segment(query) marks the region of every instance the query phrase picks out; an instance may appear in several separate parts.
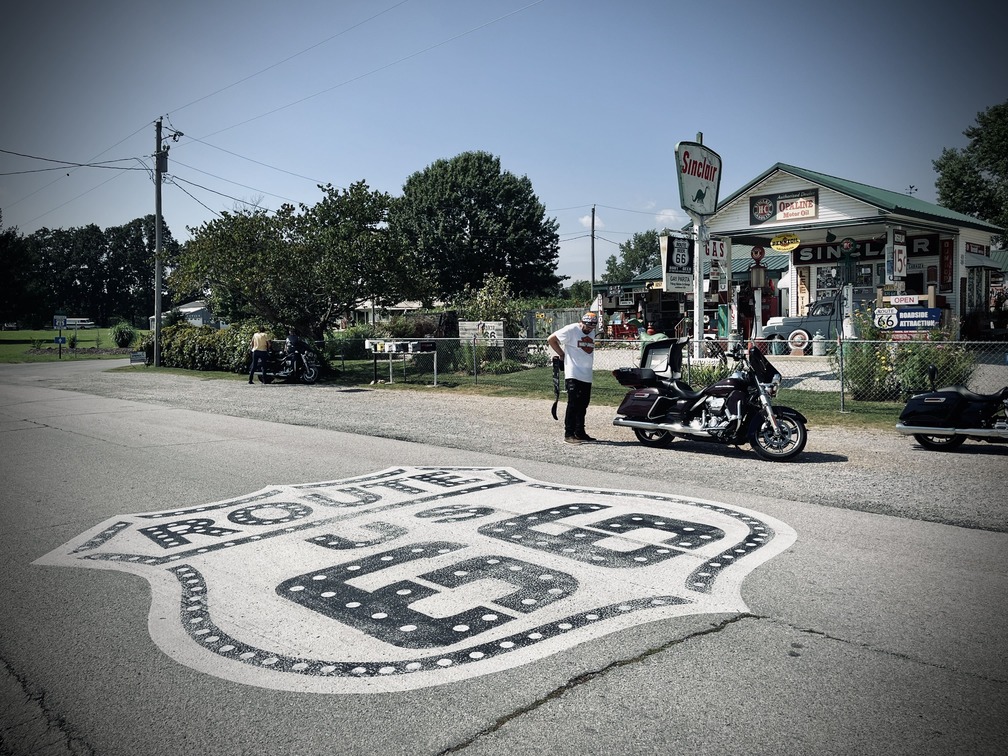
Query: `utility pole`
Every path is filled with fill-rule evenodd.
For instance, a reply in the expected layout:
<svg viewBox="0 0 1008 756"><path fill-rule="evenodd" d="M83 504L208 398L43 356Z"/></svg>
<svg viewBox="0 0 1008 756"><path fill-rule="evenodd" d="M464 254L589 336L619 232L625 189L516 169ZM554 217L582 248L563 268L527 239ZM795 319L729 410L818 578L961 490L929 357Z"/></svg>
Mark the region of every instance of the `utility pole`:
<svg viewBox="0 0 1008 756"><path fill-rule="evenodd" d="M694 294L693 323L693 338L694 354L697 359L701 358L704 352L703 348L704 328L703 256L706 243L707 229L704 216L692 215L694 222L693 232L694 238L694 267L693 274ZM696 140L699 145L703 144L703 132L697 132Z"/></svg>
<svg viewBox="0 0 1008 756"><path fill-rule="evenodd" d="M595 265L595 218L596 208L593 204L591 218L591 282L593 288L596 280ZM594 291L592 288L592 297L594 297Z"/></svg>
<svg viewBox="0 0 1008 756"><path fill-rule="evenodd" d="M162 117L156 120L156 141L154 178L155 188L155 261L154 284L155 293L154 322L154 352L153 363L155 367L160 367L161 316L162 312L161 296L162 292L162 268L161 264L162 242L162 173L167 167L167 151L162 148Z"/></svg>

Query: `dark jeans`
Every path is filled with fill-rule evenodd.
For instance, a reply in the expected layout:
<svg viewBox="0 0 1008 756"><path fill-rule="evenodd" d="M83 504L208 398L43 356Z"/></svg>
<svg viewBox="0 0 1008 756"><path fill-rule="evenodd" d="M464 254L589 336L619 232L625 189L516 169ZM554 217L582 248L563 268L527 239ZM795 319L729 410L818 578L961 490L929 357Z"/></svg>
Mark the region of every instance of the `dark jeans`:
<svg viewBox="0 0 1008 756"><path fill-rule="evenodd" d="M264 380L265 376L266 362L267 360L268 352L264 350L257 350L252 352L252 358L249 376L249 382L252 382L257 366L261 368L261 375Z"/></svg>
<svg viewBox="0 0 1008 756"><path fill-rule="evenodd" d="M574 436L585 435L585 419L591 396L592 384L572 379L565 379L565 387L567 394L567 400L565 416L565 436Z"/></svg>

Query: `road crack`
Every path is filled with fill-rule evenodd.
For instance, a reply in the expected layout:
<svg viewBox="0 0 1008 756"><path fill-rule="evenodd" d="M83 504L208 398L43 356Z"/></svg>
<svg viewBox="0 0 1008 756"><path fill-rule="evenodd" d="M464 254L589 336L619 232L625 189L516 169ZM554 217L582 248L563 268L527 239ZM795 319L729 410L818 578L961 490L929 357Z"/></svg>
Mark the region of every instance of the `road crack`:
<svg viewBox="0 0 1008 756"><path fill-rule="evenodd" d="M478 731L464 740L448 748L437 753L437 756L447 756L461 751L471 745L501 729L510 722L527 714L559 698L575 688L600 678L617 669L635 664L650 657L698 638L718 633L739 622L749 618L763 619L751 614L745 613L725 620L713 626L670 641L654 648L648 649L632 657L617 660L599 669L581 673L537 699L499 718L489 726Z"/></svg>

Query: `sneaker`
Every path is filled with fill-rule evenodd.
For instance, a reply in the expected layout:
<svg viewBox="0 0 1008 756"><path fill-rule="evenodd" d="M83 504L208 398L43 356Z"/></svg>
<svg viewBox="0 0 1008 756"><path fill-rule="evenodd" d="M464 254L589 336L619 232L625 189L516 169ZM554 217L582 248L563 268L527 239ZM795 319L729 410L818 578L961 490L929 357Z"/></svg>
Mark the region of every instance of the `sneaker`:
<svg viewBox="0 0 1008 756"><path fill-rule="evenodd" d="M582 443L581 439L574 436L565 436L564 442L570 444L578 445Z"/></svg>
<svg viewBox="0 0 1008 756"><path fill-rule="evenodd" d="M575 436L579 441L584 442L594 442L597 440L586 433L580 433Z"/></svg>

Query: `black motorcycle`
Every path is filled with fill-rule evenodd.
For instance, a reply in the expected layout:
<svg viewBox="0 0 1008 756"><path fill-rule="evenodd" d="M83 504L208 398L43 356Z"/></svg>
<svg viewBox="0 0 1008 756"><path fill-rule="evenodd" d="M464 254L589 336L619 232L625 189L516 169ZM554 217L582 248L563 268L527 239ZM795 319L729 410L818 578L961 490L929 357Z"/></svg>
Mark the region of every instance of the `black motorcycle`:
<svg viewBox="0 0 1008 756"><path fill-rule="evenodd" d="M304 342L298 342L293 345L287 344L279 348L270 347L265 363L264 377L259 377L262 382L268 384L276 380L287 382L315 383L319 375L319 369L317 359Z"/></svg>
<svg viewBox="0 0 1008 756"><path fill-rule="evenodd" d="M931 450L950 450L959 447L967 439L992 443L1008 443L1008 385L994 394L983 395L975 393L959 385L936 389L937 369L932 364L928 369L930 391L911 396L902 412L895 427L899 433L912 436L923 448Z"/></svg>
<svg viewBox="0 0 1008 756"><path fill-rule="evenodd" d="M748 349L748 356L740 343L729 354L736 362L735 370L727 377L699 391L695 391L681 379L682 349L690 343L686 337L649 342L644 346L639 367L617 369L612 372L619 383L630 388L619 407L612 424L633 429L638 441L646 446L666 448L678 437L738 446L748 443L761 458L774 461L792 460L802 452L807 442L806 418L792 408L772 405L771 400L778 392L782 376L757 348Z"/></svg>

